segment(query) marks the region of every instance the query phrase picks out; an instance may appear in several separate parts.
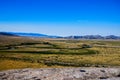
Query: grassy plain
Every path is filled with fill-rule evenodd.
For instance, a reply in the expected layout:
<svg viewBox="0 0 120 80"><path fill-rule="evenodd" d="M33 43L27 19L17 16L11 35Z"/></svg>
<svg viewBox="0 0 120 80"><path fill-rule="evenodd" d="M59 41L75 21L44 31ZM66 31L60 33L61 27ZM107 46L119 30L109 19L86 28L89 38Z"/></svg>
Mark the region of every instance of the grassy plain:
<svg viewBox="0 0 120 80"><path fill-rule="evenodd" d="M120 66L120 40L79 40L61 39L48 39L34 38L16 37L0 36L0 70L14 69L23 68L38 68L57 67L107 67ZM84 44L91 46L89 47L83 47Z"/></svg>

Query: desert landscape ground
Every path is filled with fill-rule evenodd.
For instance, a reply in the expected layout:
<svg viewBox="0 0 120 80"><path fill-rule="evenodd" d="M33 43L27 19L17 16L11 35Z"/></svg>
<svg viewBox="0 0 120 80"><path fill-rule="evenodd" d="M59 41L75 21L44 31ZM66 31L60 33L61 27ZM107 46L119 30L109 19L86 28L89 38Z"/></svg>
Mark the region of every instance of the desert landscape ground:
<svg viewBox="0 0 120 80"><path fill-rule="evenodd" d="M61 39L39 38L17 37L19 36L2 36L1 34L0 39L0 72L7 70L21 69L28 68L34 68L32 69L43 68L47 69L49 68L53 69L58 68L58 69L67 68L72 68L85 67L94 69L95 68L102 68L100 69L107 68L105 69L110 68L118 69L115 71L118 71L117 74L119 77L120 71L119 73L120 63L120 41L118 40L83 40L65 39ZM51 78L51 80L56 80L52 78ZM78 80L83 80L79 78ZM2 79L2 75L0 75L1 77ZM61 80L63 79L59 79L57 80ZM68 80L70 79L66 79L64 80ZM77 79L73 79L71 80L75 80ZM111 73L106 73L109 74Z"/></svg>

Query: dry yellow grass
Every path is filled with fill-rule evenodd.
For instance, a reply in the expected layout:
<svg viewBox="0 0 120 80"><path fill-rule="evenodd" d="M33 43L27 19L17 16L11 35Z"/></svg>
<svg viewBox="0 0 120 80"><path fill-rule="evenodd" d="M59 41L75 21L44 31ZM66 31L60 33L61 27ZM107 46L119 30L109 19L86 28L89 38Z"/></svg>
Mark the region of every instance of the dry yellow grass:
<svg viewBox="0 0 120 80"><path fill-rule="evenodd" d="M3 70L16 69L30 68L51 68L49 67L56 68L61 68L64 66L53 65L55 66L48 66L44 64L40 63L33 63L20 61L8 60L3 60L1 61L0 59L0 63L1 67L0 65L0 71Z"/></svg>
<svg viewBox="0 0 120 80"><path fill-rule="evenodd" d="M111 47L114 46L120 46L120 41L113 41L87 40L74 40L56 39L36 39L12 38L8 38L11 40L6 40L8 42L5 42L6 41L4 40L0 40L1 41L4 41L5 45L8 45L8 47L13 47L13 48L5 50L0 50L0 65L4 65L5 66L0 66L0 70L12 69L27 68L37 68L56 67L101 67L116 66L120 66L120 47ZM92 48L81 48L82 44L92 45ZM0 45L1 46L0 48L4 47L3 44ZM36 43L34 44L29 44L31 43ZM23 43L25 44L20 44ZM10 45L13 44L12 46ZM13 45L16 44L18 45ZM105 46L107 45L108 47ZM13 42L14 41L16 42ZM0 42L1 43L3 42Z"/></svg>

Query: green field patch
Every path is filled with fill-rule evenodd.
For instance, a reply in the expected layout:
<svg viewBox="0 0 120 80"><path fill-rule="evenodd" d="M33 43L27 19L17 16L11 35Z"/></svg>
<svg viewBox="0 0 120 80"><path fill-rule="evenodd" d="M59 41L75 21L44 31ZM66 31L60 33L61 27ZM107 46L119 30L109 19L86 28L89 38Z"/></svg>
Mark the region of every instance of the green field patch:
<svg viewBox="0 0 120 80"><path fill-rule="evenodd" d="M87 49L73 50L63 49L59 49L61 50L53 51L55 50L51 51L53 50L43 51L16 51L18 50L14 51L0 51L0 53L26 53L39 54L56 54L69 55L85 55L98 54L98 51L91 50Z"/></svg>

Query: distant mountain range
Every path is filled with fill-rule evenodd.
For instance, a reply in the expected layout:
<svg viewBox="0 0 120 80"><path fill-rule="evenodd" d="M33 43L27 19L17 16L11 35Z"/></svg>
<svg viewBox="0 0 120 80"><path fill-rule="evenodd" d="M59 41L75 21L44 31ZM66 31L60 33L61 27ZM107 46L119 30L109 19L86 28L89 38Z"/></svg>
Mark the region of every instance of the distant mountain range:
<svg viewBox="0 0 120 80"><path fill-rule="evenodd" d="M5 36L17 36L17 35L5 32L0 32L0 35Z"/></svg>
<svg viewBox="0 0 120 80"><path fill-rule="evenodd" d="M28 37L41 38L60 38L60 36L54 36L42 34L36 33L26 33L14 32L0 32L0 35L11 36L15 36Z"/></svg>
<svg viewBox="0 0 120 80"><path fill-rule="evenodd" d="M72 39L120 39L120 36L110 35L106 36L96 35L92 35L78 36L66 36L68 37L55 36L43 34L35 33L25 33L11 32L0 32L0 35L11 36L17 36L28 37L41 38L59 38Z"/></svg>
<svg viewBox="0 0 120 80"><path fill-rule="evenodd" d="M69 36L64 38L69 39L120 39L120 36L110 35L106 36L96 35L86 35L84 36Z"/></svg>

